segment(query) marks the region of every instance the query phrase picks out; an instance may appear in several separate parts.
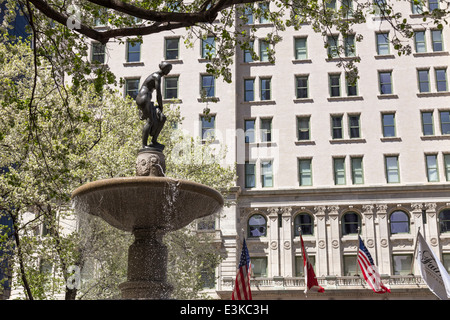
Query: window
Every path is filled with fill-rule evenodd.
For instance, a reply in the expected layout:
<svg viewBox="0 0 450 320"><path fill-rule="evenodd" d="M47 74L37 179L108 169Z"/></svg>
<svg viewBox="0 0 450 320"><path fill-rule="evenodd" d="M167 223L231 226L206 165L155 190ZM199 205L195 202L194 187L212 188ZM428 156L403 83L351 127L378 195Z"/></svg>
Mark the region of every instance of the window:
<svg viewBox="0 0 450 320"><path fill-rule="evenodd" d="M326 2L326 8L332 10L336 10L336 0L328 0L324 1Z"/></svg>
<svg viewBox="0 0 450 320"><path fill-rule="evenodd" d="M374 11L375 15L382 15L389 14L385 12L386 8L386 0L373 0L374 7Z"/></svg>
<svg viewBox="0 0 450 320"><path fill-rule="evenodd" d="M335 139L342 139L343 137L343 136L342 115L331 116L332 134L332 138Z"/></svg>
<svg viewBox="0 0 450 320"><path fill-rule="evenodd" d="M201 78L201 83L202 93L201 91L202 96L209 97L214 97L215 95L215 81L213 76L211 75L202 75Z"/></svg>
<svg viewBox="0 0 450 320"><path fill-rule="evenodd" d="M253 120L245 120L245 142L247 143L251 143L255 142L255 120L251 119Z"/></svg>
<svg viewBox="0 0 450 320"><path fill-rule="evenodd" d="M395 117L395 113L385 113L387 114L382 114L382 121L383 137L395 137L396 135Z"/></svg>
<svg viewBox="0 0 450 320"><path fill-rule="evenodd" d="M248 46L249 44L249 48L244 49L244 62L253 62L253 55L254 41L249 41Z"/></svg>
<svg viewBox="0 0 450 320"><path fill-rule="evenodd" d="M205 117L206 116L201 116L201 139L206 140L215 138L215 116L211 116Z"/></svg>
<svg viewBox="0 0 450 320"><path fill-rule="evenodd" d="M253 277L267 277L267 258L263 257L252 257L251 260L251 270Z"/></svg>
<svg viewBox="0 0 450 320"><path fill-rule="evenodd" d="M411 268L413 260L413 256L410 254L401 254L403 255L397 254L399 255L394 255L392 256L393 266L393 274L396 275L407 275L411 273Z"/></svg>
<svg viewBox="0 0 450 320"><path fill-rule="evenodd" d="M214 265L212 261L202 261L202 267L200 271L200 283L202 284L202 288L215 288L215 280L216 278L215 273L215 269Z"/></svg>
<svg viewBox="0 0 450 320"><path fill-rule="evenodd" d="M345 185L346 183L345 163L345 158L333 158L334 179L334 181L335 185Z"/></svg>
<svg viewBox="0 0 450 320"><path fill-rule="evenodd" d="M422 112L421 115L422 121L422 125L423 135L425 136L434 135L433 113L434 112Z"/></svg>
<svg viewBox="0 0 450 320"><path fill-rule="evenodd" d="M340 74L330 74L329 77L329 83L330 97L339 97L340 95Z"/></svg>
<svg viewBox="0 0 450 320"><path fill-rule="evenodd" d="M310 140L310 117L308 116L304 116L302 117L297 117L298 141L306 141Z"/></svg>
<svg viewBox="0 0 450 320"><path fill-rule="evenodd" d="M269 3L267 2L263 2L258 4L260 10L262 14L259 18L259 23L263 24L265 23L269 23L270 21L268 17L269 11Z"/></svg>
<svg viewBox="0 0 450 320"><path fill-rule="evenodd" d="M271 100L271 78L261 78L260 81L260 88L261 100Z"/></svg>
<svg viewBox="0 0 450 320"><path fill-rule="evenodd" d="M166 38L165 41L165 59L168 60L174 60L179 59L179 38Z"/></svg>
<svg viewBox="0 0 450 320"><path fill-rule="evenodd" d="M202 231L211 230L215 230L215 219L216 221L215 215L209 215L209 216L199 219L195 220L197 221L197 230L204 230Z"/></svg>
<svg viewBox="0 0 450 320"><path fill-rule="evenodd" d="M408 215L403 211L399 210L398 211L394 211L390 216L390 230L391 234L405 233L409 233L410 231L410 224Z"/></svg>
<svg viewBox="0 0 450 320"><path fill-rule="evenodd" d="M300 232L298 231L301 230L302 237L304 235L313 235L314 224L313 223L313 218L310 214L306 213L300 213L295 216L294 221L294 236L299 236Z"/></svg>
<svg viewBox="0 0 450 320"><path fill-rule="evenodd" d="M253 24L254 20L253 15L253 7L245 7L244 12L243 21L244 19L245 24Z"/></svg>
<svg viewBox="0 0 450 320"><path fill-rule="evenodd" d="M416 31L414 34L415 49L416 53L424 53L427 51L426 46L425 35L425 31Z"/></svg>
<svg viewBox="0 0 450 320"><path fill-rule="evenodd" d="M303 38L295 38L294 43L295 52L294 53L295 59L300 60L304 60L308 58L307 55L307 38L305 37Z"/></svg>
<svg viewBox="0 0 450 320"><path fill-rule="evenodd" d="M446 180L449 181L450 181L450 154L444 154L444 165Z"/></svg>
<svg viewBox="0 0 450 320"><path fill-rule="evenodd" d="M439 214L439 220L440 232L443 233L450 232L450 209L443 209Z"/></svg>
<svg viewBox="0 0 450 320"><path fill-rule="evenodd" d="M429 70L418 70L417 72L418 76L419 92L423 93L424 92L430 92L429 79Z"/></svg>
<svg viewBox="0 0 450 320"><path fill-rule="evenodd" d="M441 133L444 135L450 134L450 111L441 111L440 114L441 129Z"/></svg>
<svg viewBox="0 0 450 320"><path fill-rule="evenodd" d="M295 256L295 276L298 277L303 277L305 276L304 271L304 263L303 256ZM313 267L314 270L315 266L315 256L308 254L308 260L311 264Z"/></svg>
<svg viewBox="0 0 450 320"><path fill-rule="evenodd" d="M442 263L448 273L450 273L450 254L448 253L442 253Z"/></svg>
<svg viewBox="0 0 450 320"><path fill-rule="evenodd" d="M296 95L297 99L308 98L308 75L304 75L306 76L297 76L296 79Z"/></svg>
<svg viewBox="0 0 450 320"><path fill-rule="evenodd" d="M339 51L338 36L336 35L332 35L327 37L328 59L329 58L335 58L339 56Z"/></svg>
<svg viewBox="0 0 450 320"><path fill-rule="evenodd" d="M379 72L379 84L380 94L392 94L393 90L392 89L392 73L391 71L387 71L385 72Z"/></svg>
<svg viewBox="0 0 450 320"><path fill-rule="evenodd" d="M248 188L252 188L256 186L256 182L255 165L256 164L247 162L245 164L245 187Z"/></svg>
<svg viewBox="0 0 450 320"><path fill-rule="evenodd" d="M389 34L387 33L377 33L376 36L377 50L377 54L380 55L386 55L390 54L389 43Z"/></svg>
<svg viewBox="0 0 450 320"><path fill-rule="evenodd" d="M353 0L343 0L342 3L342 7L343 17L345 18L349 18L353 17Z"/></svg>
<svg viewBox="0 0 450 320"><path fill-rule="evenodd" d="M355 255L344 255L343 258L343 265L344 269L343 270L344 274L342 275L347 276L353 276L357 274L358 274L358 268L359 268L357 264L357 256Z"/></svg>
<svg viewBox="0 0 450 320"><path fill-rule="evenodd" d="M247 101L254 101L254 79L245 79L244 82L244 100Z"/></svg>
<svg viewBox="0 0 450 320"><path fill-rule="evenodd" d="M346 57L354 57L356 54L355 40L355 36L353 35L349 35L344 38L345 54Z"/></svg>
<svg viewBox="0 0 450 320"><path fill-rule="evenodd" d="M446 69L435 69L436 85L437 91L440 92L445 92L448 90L447 87L447 80Z"/></svg>
<svg viewBox="0 0 450 320"><path fill-rule="evenodd" d="M125 82L125 94L126 96L130 96L131 98L136 99L139 89L139 79L126 79Z"/></svg>
<svg viewBox="0 0 450 320"><path fill-rule="evenodd" d="M141 47L141 43L137 40L128 40L127 43L127 62L138 62L140 61Z"/></svg>
<svg viewBox="0 0 450 320"><path fill-rule="evenodd" d="M428 8L430 12L436 9L439 9L439 0L428 0Z"/></svg>
<svg viewBox="0 0 450 320"><path fill-rule="evenodd" d="M348 116L349 126L349 135L351 139L359 138L361 137L360 128L360 115L350 115Z"/></svg>
<svg viewBox="0 0 450 320"><path fill-rule="evenodd" d="M346 76L347 96L356 96L358 95L357 84L357 79L351 79L349 75L347 73Z"/></svg>
<svg viewBox="0 0 450 320"><path fill-rule="evenodd" d="M400 182L399 169L398 160L398 156L385 156L385 157L386 178L388 183L398 183Z"/></svg>
<svg viewBox="0 0 450 320"><path fill-rule="evenodd" d="M425 155L426 164L427 176L428 182L438 182L439 180L439 175L437 161L437 155L435 154L428 154L430 155Z"/></svg>
<svg viewBox="0 0 450 320"><path fill-rule="evenodd" d="M413 1L411 2L412 6L412 13L415 14L422 14L423 12L423 3L420 1Z"/></svg>
<svg viewBox="0 0 450 320"><path fill-rule="evenodd" d="M363 164L363 158L361 157L352 157L351 160L352 179L352 183L355 184L364 184Z"/></svg>
<svg viewBox="0 0 450 320"><path fill-rule="evenodd" d="M210 59L214 57L215 55L215 38L212 36L208 36L207 38L202 40L202 46L201 57L204 59Z"/></svg>
<svg viewBox="0 0 450 320"><path fill-rule="evenodd" d="M106 63L105 62L105 51L106 47L102 44L96 42L92 44L92 62L96 62L102 64Z"/></svg>
<svg viewBox="0 0 450 320"><path fill-rule="evenodd" d="M265 217L260 214L256 214L251 216L248 222L248 236L251 237L257 237L266 236L267 223Z"/></svg>
<svg viewBox="0 0 450 320"><path fill-rule="evenodd" d="M299 185L302 186L312 186L312 160L310 159L299 159Z"/></svg>
<svg viewBox="0 0 450 320"><path fill-rule="evenodd" d="M342 222L342 234L345 235L355 234L359 234L359 232L361 224L360 217L357 213L353 212L346 212L342 217L341 224Z"/></svg>
<svg viewBox="0 0 450 320"><path fill-rule="evenodd" d="M443 51L442 32L441 30L433 30L431 31L432 41L432 45L433 51L437 52L438 51Z"/></svg>
<svg viewBox="0 0 450 320"><path fill-rule="evenodd" d="M178 98L178 77L165 77L164 80L165 85L164 86L164 98L167 99L174 99Z"/></svg>
<svg viewBox="0 0 450 320"><path fill-rule="evenodd" d="M266 41L262 40L261 39L259 43L260 45L259 51L260 61L265 62L269 61L269 43Z"/></svg>
<svg viewBox="0 0 450 320"><path fill-rule="evenodd" d="M261 177L262 187L273 187L273 174L272 161L262 161L261 164Z"/></svg>
<svg viewBox="0 0 450 320"><path fill-rule="evenodd" d="M272 119L270 118L264 118L262 119L261 120L261 142L270 142L272 141L271 137L272 123Z"/></svg>

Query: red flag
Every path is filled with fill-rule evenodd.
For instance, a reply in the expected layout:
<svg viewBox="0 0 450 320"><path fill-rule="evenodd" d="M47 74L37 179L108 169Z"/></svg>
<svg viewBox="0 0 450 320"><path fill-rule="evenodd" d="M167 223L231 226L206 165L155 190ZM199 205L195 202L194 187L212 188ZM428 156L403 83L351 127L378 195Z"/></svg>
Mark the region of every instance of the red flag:
<svg viewBox="0 0 450 320"><path fill-rule="evenodd" d="M304 247L304 244L301 233L300 231L300 237L302 250L304 266L305 282L306 286L305 287L305 293L309 290L323 293L324 292L324 288L319 285L312 265L309 261L307 253Z"/></svg>
<svg viewBox="0 0 450 320"><path fill-rule="evenodd" d="M244 238L242 251L236 277L234 289L232 293L232 300L252 300L252 297L250 285L250 279L251 267L250 258L246 244L245 240Z"/></svg>

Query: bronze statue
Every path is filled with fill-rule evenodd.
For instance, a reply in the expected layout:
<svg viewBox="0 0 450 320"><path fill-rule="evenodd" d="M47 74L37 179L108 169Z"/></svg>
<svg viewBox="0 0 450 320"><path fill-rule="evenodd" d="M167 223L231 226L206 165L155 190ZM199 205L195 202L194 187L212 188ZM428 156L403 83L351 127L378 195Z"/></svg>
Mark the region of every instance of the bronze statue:
<svg viewBox="0 0 450 320"><path fill-rule="evenodd" d="M162 77L166 75L172 70L172 65L166 62L159 63L160 70L151 74L151 75L146 78L142 85L136 98L136 102L139 109L139 116L141 120L147 119L147 121L143 128L142 137L142 148L155 148L162 151L165 146L157 142L158 137L163 127L167 117L163 113L163 108L161 88ZM151 100L153 90L156 90L156 100L157 104L156 107ZM148 146L148 140L149 136L152 136L151 144Z"/></svg>

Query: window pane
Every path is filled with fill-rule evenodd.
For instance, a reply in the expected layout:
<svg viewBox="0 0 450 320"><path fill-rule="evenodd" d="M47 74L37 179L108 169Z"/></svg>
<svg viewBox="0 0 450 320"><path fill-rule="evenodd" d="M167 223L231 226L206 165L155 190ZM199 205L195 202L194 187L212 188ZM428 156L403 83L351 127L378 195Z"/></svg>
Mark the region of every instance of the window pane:
<svg viewBox="0 0 450 320"><path fill-rule="evenodd" d="M450 181L450 154L445 154L444 157L444 164L446 179L448 181Z"/></svg>
<svg viewBox="0 0 450 320"><path fill-rule="evenodd" d="M349 212L344 215L342 219L343 235L353 234L357 234L359 233L360 221L359 215L353 212Z"/></svg>
<svg viewBox="0 0 450 320"><path fill-rule="evenodd" d="M138 93L139 87L139 79L126 79L126 94L134 99L136 99Z"/></svg>
<svg viewBox="0 0 450 320"><path fill-rule="evenodd" d="M419 70L418 72L419 90L421 92L428 92L430 91L429 84L429 71L427 70Z"/></svg>
<svg viewBox="0 0 450 320"><path fill-rule="evenodd" d="M205 75L206 76L202 76L202 88L203 94L207 97L214 97L215 93L214 86L214 78L213 76Z"/></svg>
<svg viewBox="0 0 450 320"><path fill-rule="evenodd" d="M360 138L360 117L359 115L355 115L353 116L349 116L349 124L350 134L350 138Z"/></svg>
<svg viewBox="0 0 450 320"><path fill-rule="evenodd" d="M298 277L304 277L304 263L303 256L296 256L295 259L295 276ZM314 270L315 268L315 256L308 254L308 259L311 264L313 267Z"/></svg>
<svg viewBox="0 0 450 320"><path fill-rule="evenodd" d="M423 135L434 135L433 117L433 113L431 112L423 112L422 115L422 121L423 131Z"/></svg>
<svg viewBox="0 0 450 320"><path fill-rule="evenodd" d="M340 96L340 75L330 75L329 78L330 92L330 96L332 97L336 97Z"/></svg>
<svg viewBox="0 0 450 320"><path fill-rule="evenodd" d="M272 166L272 162L270 161L265 161L261 163L262 183L262 187L273 187L273 179Z"/></svg>
<svg viewBox="0 0 450 320"><path fill-rule="evenodd" d="M244 96L245 101L254 101L254 80L252 79L246 79L244 80L244 84L245 98Z"/></svg>
<svg viewBox="0 0 450 320"><path fill-rule="evenodd" d="M342 258L344 258L344 276L353 276L357 274L359 266L358 268L357 265L357 256L355 255L346 255Z"/></svg>
<svg viewBox="0 0 450 320"><path fill-rule="evenodd" d="M437 162L437 156L435 155L426 155L426 161L427 173L427 177L429 182L435 182L439 181L438 171Z"/></svg>
<svg viewBox="0 0 450 320"><path fill-rule="evenodd" d="M179 57L179 39L177 38L175 39L166 39L166 43L165 41L166 46L165 55L167 60L171 60L178 59Z"/></svg>
<svg viewBox="0 0 450 320"><path fill-rule="evenodd" d="M440 232L442 233L446 232L450 232L450 209L446 209L442 211L441 211L439 215Z"/></svg>
<svg viewBox="0 0 450 320"><path fill-rule="evenodd" d="M297 98L301 99L302 98L308 98L308 76L301 76L296 78L297 80Z"/></svg>
<svg viewBox="0 0 450 320"><path fill-rule="evenodd" d="M300 186L311 186L312 184L312 176L311 159L300 159L299 162L299 182Z"/></svg>
<svg viewBox="0 0 450 320"><path fill-rule="evenodd" d="M306 59L307 59L307 38L296 38L295 41L295 59L301 60Z"/></svg>
<svg viewBox="0 0 450 320"><path fill-rule="evenodd" d="M389 72L381 72L379 73L380 89L380 93L383 94L392 94L392 88L391 73Z"/></svg>
<svg viewBox="0 0 450 320"><path fill-rule="evenodd" d="M271 138L271 133L272 119L261 119L261 141L264 142L268 142L272 141Z"/></svg>
<svg viewBox="0 0 450 320"><path fill-rule="evenodd" d="M253 258L252 257L251 262L252 273L254 277L267 277L267 258Z"/></svg>
<svg viewBox="0 0 450 320"><path fill-rule="evenodd" d="M334 164L334 170L335 184L338 185L342 185L346 184L345 173L345 159L343 158L336 158L333 160Z"/></svg>
<svg viewBox="0 0 450 320"><path fill-rule="evenodd" d="M271 98L271 79L261 79L261 100L270 100Z"/></svg>
<svg viewBox="0 0 450 320"><path fill-rule="evenodd" d="M344 39L345 51L345 56L348 57L354 57L356 53L355 44L355 39L354 35L349 35Z"/></svg>
<svg viewBox="0 0 450 320"><path fill-rule="evenodd" d="M327 40L328 50L328 56L329 58L333 58L338 57L339 54L338 49L338 41L337 36L328 36Z"/></svg>
<svg viewBox="0 0 450 320"><path fill-rule="evenodd" d="M448 111L447 111L440 112L441 130L443 135L444 134L450 134L450 112Z"/></svg>
<svg viewBox="0 0 450 320"><path fill-rule="evenodd" d="M296 216L294 220L294 234L295 236L299 236L299 230L301 230L302 235L312 235L313 233L313 220L311 216L309 214L305 213L301 213Z"/></svg>
<svg viewBox="0 0 450 320"><path fill-rule="evenodd" d="M446 69L436 69L435 71L436 77L437 92L443 92L447 91L447 80Z"/></svg>
<svg viewBox="0 0 450 320"><path fill-rule="evenodd" d="M202 58L207 59L209 59L215 56L215 38L213 37L207 37L206 39L202 40Z"/></svg>
<svg viewBox="0 0 450 320"><path fill-rule="evenodd" d="M215 136L215 116L207 117L203 117L202 115L201 119L202 131L202 136L201 138L206 140L207 139L213 139Z"/></svg>
<svg viewBox="0 0 450 320"><path fill-rule="evenodd" d="M333 116L332 119L332 135L333 139L341 139L343 138L342 131L342 116Z"/></svg>
<svg viewBox="0 0 450 320"><path fill-rule="evenodd" d="M442 35L442 31L440 30L433 30L431 31L432 39L432 43L433 51L443 51Z"/></svg>
<svg viewBox="0 0 450 320"><path fill-rule="evenodd" d="M269 54L268 49L269 51L269 46L268 42L264 41L260 41L260 61L267 62L265 61L269 61Z"/></svg>
<svg viewBox="0 0 450 320"><path fill-rule="evenodd" d="M255 164L250 163L246 162L248 163L245 163L245 186L246 188L250 188L255 187L255 182L256 184L255 177Z"/></svg>
<svg viewBox="0 0 450 320"><path fill-rule="evenodd" d="M252 216L251 216L248 223L249 227L249 236L252 237L256 237L265 236L266 234L266 220L263 215L257 214Z"/></svg>
<svg viewBox="0 0 450 320"><path fill-rule="evenodd" d="M412 259L412 255L394 255L393 258L393 271L394 275L406 275L410 274L411 270Z"/></svg>
<svg viewBox="0 0 450 320"><path fill-rule="evenodd" d="M386 55L390 53L389 48L389 37L388 33L379 33L381 34L377 34L377 54L380 55Z"/></svg>
<svg viewBox="0 0 450 320"><path fill-rule="evenodd" d="M253 61L252 50L253 52L254 43L255 42L251 41L247 44L250 46L250 49L245 49L244 52L244 62L251 62Z"/></svg>
<svg viewBox="0 0 450 320"><path fill-rule="evenodd" d="M351 162L352 172L352 180L353 184L363 184L364 182L363 170L362 163L362 158L358 158L352 158Z"/></svg>
<svg viewBox="0 0 450 320"><path fill-rule="evenodd" d="M422 53L426 52L425 31L417 31L414 36L415 42L415 49L417 53Z"/></svg>
<svg viewBox="0 0 450 320"><path fill-rule="evenodd" d="M246 120L245 123L245 142L247 143L251 143L255 142L255 120Z"/></svg>
<svg viewBox="0 0 450 320"><path fill-rule="evenodd" d="M310 121L309 117L299 117L298 120L298 140L310 140L310 132L309 134L310 128Z"/></svg>
<svg viewBox="0 0 450 320"><path fill-rule="evenodd" d="M128 45L127 50L128 55L127 56L127 62L136 62L140 61L140 57L141 43L139 42L128 42L127 45Z"/></svg>
<svg viewBox="0 0 450 320"><path fill-rule="evenodd" d="M396 211L391 214L390 218L390 222L391 234L404 233L409 233L409 219L406 213L402 211Z"/></svg>
<svg viewBox="0 0 450 320"><path fill-rule="evenodd" d="M399 176L398 163L398 158L396 157L386 157L386 164L387 178L387 182L390 183L396 183L400 182Z"/></svg>
<svg viewBox="0 0 450 320"><path fill-rule="evenodd" d="M97 62L101 64L104 64L105 62L105 45L104 45L100 43L94 43L92 47L92 60L93 62Z"/></svg>
<svg viewBox="0 0 450 320"><path fill-rule="evenodd" d="M395 115L393 114L384 114L382 115L383 129L383 136L386 137L395 137L396 133L395 126Z"/></svg>
<svg viewBox="0 0 450 320"><path fill-rule="evenodd" d="M165 99L174 99L178 98L178 77L166 77L165 80Z"/></svg>

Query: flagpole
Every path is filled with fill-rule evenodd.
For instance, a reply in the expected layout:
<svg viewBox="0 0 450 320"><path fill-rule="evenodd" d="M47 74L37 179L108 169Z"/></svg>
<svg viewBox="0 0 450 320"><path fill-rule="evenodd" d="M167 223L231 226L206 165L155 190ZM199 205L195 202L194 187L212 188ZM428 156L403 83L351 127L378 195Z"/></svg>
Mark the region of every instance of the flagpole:
<svg viewBox="0 0 450 320"><path fill-rule="evenodd" d="M413 269L415 262L416 258L416 254L418 242L418 236L420 233L420 225L418 228L418 231L416 236L414 250L413 255L413 259L411 264L410 273L411 275L415 275L413 273Z"/></svg>

